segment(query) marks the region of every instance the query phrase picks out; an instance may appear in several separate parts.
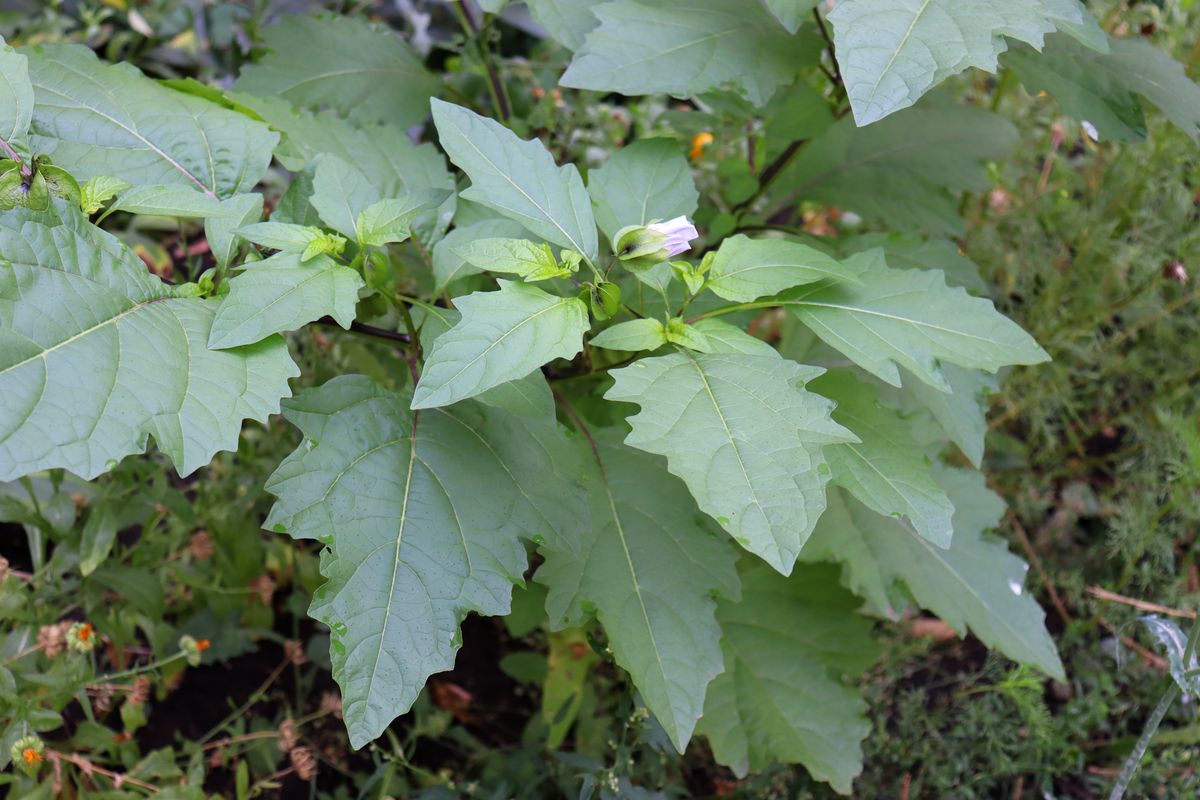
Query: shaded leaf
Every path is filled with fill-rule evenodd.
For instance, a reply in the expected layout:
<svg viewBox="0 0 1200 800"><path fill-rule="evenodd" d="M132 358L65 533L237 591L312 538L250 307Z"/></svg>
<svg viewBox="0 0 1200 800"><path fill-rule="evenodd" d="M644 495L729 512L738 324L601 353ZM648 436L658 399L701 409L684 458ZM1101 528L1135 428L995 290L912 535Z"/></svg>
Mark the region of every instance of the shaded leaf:
<svg viewBox="0 0 1200 800"><path fill-rule="evenodd" d="M615 151L605 164L589 172L587 188L593 204L597 222L602 230L611 240L622 227L694 215L700 201L687 160L676 141L662 138L638 140Z"/></svg>

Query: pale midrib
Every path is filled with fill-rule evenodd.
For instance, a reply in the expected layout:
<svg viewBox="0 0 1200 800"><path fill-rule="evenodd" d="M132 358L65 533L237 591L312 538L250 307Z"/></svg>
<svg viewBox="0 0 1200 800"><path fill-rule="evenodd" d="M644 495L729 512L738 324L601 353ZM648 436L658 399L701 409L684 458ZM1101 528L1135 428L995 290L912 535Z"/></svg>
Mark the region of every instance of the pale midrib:
<svg viewBox="0 0 1200 800"><path fill-rule="evenodd" d="M895 50L886 65L877 74L876 79L871 88L869 95L873 100L885 75L889 73L900 53L906 46L921 18L928 8L932 0L925 0L916 12L909 27L899 41Z"/></svg>
<svg viewBox="0 0 1200 800"><path fill-rule="evenodd" d="M695 369L701 381L735 455L746 485L755 504L768 528L774 528L757 493L756 488L749 475L736 440L721 409L710 384L701 366L691 353L681 350L687 357ZM780 552L781 561L783 555L778 540L774 543Z"/></svg>
<svg viewBox="0 0 1200 800"><path fill-rule="evenodd" d="M801 306L821 307L885 318L919 327L928 328L956 336L972 339L999 347L1003 346L988 338L972 334L962 330L952 329L915 319L886 313L861 306L853 306L804 300L788 301L787 304Z"/></svg>
<svg viewBox="0 0 1200 800"><path fill-rule="evenodd" d="M466 134L459 131L461 137L494 171L498 175L506 181L531 203L543 215L544 219L558 229L590 265L592 261L588 252L549 212L519 185L475 144ZM574 200L568 185L566 193L575 214ZM563 169L555 164L554 169L558 170Z"/></svg>
<svg viewBox="0 0 1200 800"><path fill-rule="evenodd" d="M388 601L385 607L384 616L380 629L379 643L376 655L372 662L372 669L367 684L367 695L369 698L376 680L378 668L382 655L387 631L394 602L394 595L400 567L404 532L407 520L408 505L411 495L411 482L415 471L417 443L417 431L419 412L414 412L411 427L409 455L407 472L400 518L398 523L391 582L387 595Z"/></svg>
<svg viewBox="0 0 1200 800"><path fill-rule="evenodd" d="M0 377L6 373L19 368L35 360L44 359L50 354L109 325L115 325L128 316L153 303L173 298L168 297L160 297L141 302L118 314L45 349L21 361L0 370Z"/></svg>
<svg viewBox="0 0 1200 800"><path fill-rule="evenodd" d="M168 154L146 138L135 129L127 126L118 120L93 107L87 106L75 98L44 85L35 85L35 88L58 96L75 104L71 106L52 106L43 102L37 105L61 108L68 110L81 110L95 114L107 120L128 133L140 141L149 149L154 152L197 186L202 192L215 200L217 195L194 175Z"/></svg>

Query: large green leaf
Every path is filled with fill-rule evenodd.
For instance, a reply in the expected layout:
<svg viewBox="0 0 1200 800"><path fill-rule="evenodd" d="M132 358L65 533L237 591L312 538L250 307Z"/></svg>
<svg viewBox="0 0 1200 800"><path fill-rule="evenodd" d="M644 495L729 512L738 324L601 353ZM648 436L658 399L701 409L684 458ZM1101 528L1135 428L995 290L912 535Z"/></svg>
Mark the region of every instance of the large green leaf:
<svg viewBox="0 0 1200 800"><path fill-rule="evenodd" d="M812 384L812 390L838 403L832 418L862 440L829 447L825 453L833 473L833 481L877 513L906 518L920 535L942 548L950 546L953 531L951 523L954 507L944 491L933 478L928 460L913 440L910 423L896 412L881 405L870 387L845 370L824 375Z"/></svg>
<svg viewBox="0 0 1200 800"><path fill-rule="evenodd" d="M533 286L499 279L500 292L475 292L454 302L463 317L451 330L439 337L427 355L421 377L413 397L413 408L429 408L447 405L471 397L500 384L522 378L554 358L571 358L582 349L582 337L589 327L586 305L577 298L555 296Z"/></svg>
<svg viewBox="0 0 1200 800"><path fill-rule="evenodd" d="M972 66L995 72L998 57L1007 47L1004 36L1024 41L1040 49L1045 35L1063 26L1082 26L1091 19L1077 0L860 0L841 0L827 16L834 27L836 54L857 124L865 126L916 102L925 92L947 78Z"/></svg>
<svg viewBox="0 0 1200 800"><path fill-rule="evenodd" d="M267 489L279 498L264 525L298 538L319 539L324 545L320 570L329 581L316 592L309 614L330 627L332 671L342 690L344 717L353 747L363 747L410 707L430 674L450 669L461 640L458 625L468 612L495 615L509 612L512 585L521 583L527 560L519 537L529 537L572 553L572 543L559 541L559 536L581 536L586 529L585 502L577 482L584 476L578 451L554 425L469 402L451 410L409 411L409 396L385 390L364 376L341 376L286 403L285 414L306 438L267 481Z"/></svg>
<svg viewBox="0 0 1200 800"><path fill-rule="evenodd" d="M196 96L176 91L149 79L129 64L109 65L101 62L91 50L81 45L51 44L25 48L35 95L30 141L36 151L52 155L54 162L82 180L99 175L115 176L136 185L181 184L221 197L251 190L265 172L278 138L265 124Z"/></svg>
<svg viewBox="0 0 1200 800"><path fill-rule="evenodd" d="M852 264L845 265L822 252L806 245L779 239L754 239L741 234L725 239L716 253L706 277L705 287L726 299L741 302L753 301L757 298L776 294L799 285L825 280L858 282Z"/></svg>
<svg viewBox="0 0 1200 800"><path fill-rule="evenodd" d="M461 195L519 222L530 231L555 244L576 250L588 258L595 258L598 253L596 227L589 198L575 165L556 166L552 156L538 140L523 141L501 124L456 105L434 100L432 104L434 121L443 147L452 161L468 175L473 184Z"/></svg>
<svg viewBox="0 0 1200 800"><path fill-rule="evenodd" d="M756 105L764 104L779 86L789 83L803 65L810 63L819 49L813 38L788 34L768 11L757 2L738 0L655 0L615 0L594 6L592 10L601 23L589 33L560 82L565 86L635 95L665 93L687 98L732 83Z"/></svg>
<svg viewBox="0 0 1200 800"><path fill-rule="evenodd" d="M305 261L297 252L282 252L263 261L250 263L236 276L229 281L229 292L222 298L208 338L209 348L224 349L257 342L273 334L293 330L327 315L346 329L353 322L359 289L365 285L356 270L338 264L322 254Z"/></svg>
<svg viewBox="0 0 1200 800"><path fill-rule="evenodd" d="M310 199L312 205L326 224L351 240L358 240L357 222L361 213L382 197L379 188L360 170L338 157L326 154L317 159L313 182L313 193Z"/></svg>
<svg viewBox="0 0 1200 800"><path fill-rule="evenodd" d="M34 103L34 94L28 71L28 64L25 56L17 52L0 37L0 139L11 145L23 140L29 130Z"/></svg>
<svg viewBox="0 0 1200 800"><path fill-rule="evenodd" d="M684 480L702 510L714 517L740 544L786 575L825 507L825 489L831 475L822 450L826 445L853 440L853 436L831 420L832 403L801 386L824 371L772 356L723 353L703 354L682 351L671 355L643 359L611 373L616 382L604 397L640 404L641 412L627 419L632 427L627 444L666 457L669 470Z"/></svg>
<svg viewBox="0 0 1200 800"><path fill-rule="evenodd" d="M1200 86L1189 79L1182 65L1151 43L1138 37L1110 40L1110 52L1099 53L1060 36L1048 41L1044 54L1037 54L1027 49L1016 50L1005 55L1002 62L1015 73L1030 92L1045 91L1054 96L1064 111L1080 120L1089 122L1104 137L1125 140L1141 140L1147 134L1139 96L1158 107L1172 122L1195 140L1200 141Z"/></svg>
<svg viewBox="0 0 1200 800"><path fill-rule="evenodd" d="M113 467L120 458L145 450L149 434L184 475L207 463L218 449L236 449L242 419L265 421L289 392L287 379L298 374L280 337L230 351L209 351L206 344L219 301L195 298L152 277L132 250L88 222L74 206L59 203L42 213L20 209L0 215L0 398L0 481L59 466L89 479Z"/></svg>
<svg viewBox="0 0 1200 800"><path fill-rule="evenodd" d="M286 14L277 25L262 30L263 43L269 52L255 63L244 67L235 84L235 90L265 97L280 96L303 108L330 107L361 122L385 122L405 129L425 119L429 98L438 92L441 80L425 69L413 48L396 32L358 17L338 15L310 16Z"/></svg>
<svg viewBox="0 0 1200 800"><path fill-rule="evenodd" d="M251 107L285 137L275 153L280 162L290 170L301 173L293 183L288 195L303 187L303 170L322 154L335 156L365 175L374 188L372 201L432 189L453 191L455 183L442 154L431 144L414 145L402 129L388 125L359 127L329 111L314 114L296 109L282 99L254 97L240 94L231 96ZM424 240L436 239L447 226L455 211L456 197L452 194L440 208L423 216L417 226Z"/></svg>
<svg viewBox="0 0 1200 800"><path fill-rule="evenodd" d="M570 50L575 50L582 46L586 34L599 24L592 10L596 5L595 0L525 0L530 12L534 20L544 27L553 38Z"/></svg>
<svg viewBox="0 0 1200 800"><path fill-rule="evenodd" d="M956 191L989 189L985 163L1004 157L1018 141L1017 130L1004 118L981 109L941 105L927 100L918 108L897 114L867 128L857 128L849 117L839 121L805 146L790 168L782 174L775 185L791 200L805 200L828 204L885 222L892 228L922 228L939 235L953 235L961 229Z"/></svg>
<svg viewBox="0 0 1200 800"><path fill-rule="evenodd" d="M841 490L831 490L828 507L802 556L806 561L833 559L845 563L847 585L880 612L894 617L899 582L920 606L935 613L961 635L969 628L981 641L1019 662L1029 664L1058 679L1063 679L1063 668L1044 622L1044 612L1023 587L1027 565L1009 552L1003 543L986 537L983 530L995 527L1003 516L1004 503L986 487L982 474L940 467L935 474L955 505L953 541L949 549L940 549L903 524L870 511Z"/></svg>
<svg viewBox="0 0 1200 800"><path fill-rule="evenodd" d="M992 372L1006 365L1039 363L1050 358L1021 327L997 312L990 300L969 296L962 288L948 288L941 271L893 270L885 265L881 251L871 251L850 257L862 261L861 285L825 282L799 287L780 296L794 314L826 343L890 385L900 386L899 365L940 391L952 391L938 364L940 360Z"/></svg>
<svg viewBox="0 0 1200 800"><path fill-rule="evenodd" d="M714 617L714 594L736 600L738 591L734 552L697 510L684 485L667 473L660 459L621 445L618 430L595 431L599 461L589 481L591 526L578 556L549 547L535 578L550 588L545 606L554 630L578 626L594 614L604 627L615 661L629 673L636 688L681 753L702 711L706 686L722 669L719 628Z"/></svg>
<svg viewBox="0 0 1200 800"><path fill-rule="evenodd" d="M610 240L622 227L692 215L698 206L699 198L687 160L676 141L670 139L657 138L639 140L616 151L603 166L589 173L587 188L593 202L597 223Z"/></svg>
<svg viewBox="0 0 1200 800"><path fill-rule="evenodd" d="M261 219L264 202L262 194L251 193L232 196L221 202L224 215L205 218L205 235L214 258L220 268L226 268L234 257L240 244L240 237L235 233L237 229L257 223Z"/></svg>
<svg viewBox="0 0 1200 800"><path fill-rule="evenodd" d="M845 795L862 767L861 742L872 728L865 716L866 705L855 690L841 683L840 674L859 674L879 657L869 621L855 612L862 601L838 586L839 571L834 567L802 565L787 579L758 563L742 571L742 602L721 601L716 616L721 627L725 671L711 682L697 732L708 737L715 757L741 777L780 761L803 764L811 774Z"/></svg>

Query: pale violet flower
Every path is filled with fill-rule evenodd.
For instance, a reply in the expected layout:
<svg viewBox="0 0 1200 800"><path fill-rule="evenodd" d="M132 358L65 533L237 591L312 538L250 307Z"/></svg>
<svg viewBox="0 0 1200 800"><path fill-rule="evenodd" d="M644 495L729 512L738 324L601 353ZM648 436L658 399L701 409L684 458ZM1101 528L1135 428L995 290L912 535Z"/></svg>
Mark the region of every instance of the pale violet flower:
<svg viewBox="0 0 1200 800"><path fill-rule="evenodd" d="M664 261L690 249L690 241L699 237L697 229L684 215L670 220L622 228L614 238L613 246L615 255L629 267L636 269Z"/></svg>
<svg viewBox="0 0 1200 800"><path fill-rule="evenodd" d="M699 237L698 231L690 221L684 216L679 216L669 221L652 223L646 226L650 230L661 234L666 237L663 247L667 252L665 258L673 257L690 249L690 241Z"/></svg>

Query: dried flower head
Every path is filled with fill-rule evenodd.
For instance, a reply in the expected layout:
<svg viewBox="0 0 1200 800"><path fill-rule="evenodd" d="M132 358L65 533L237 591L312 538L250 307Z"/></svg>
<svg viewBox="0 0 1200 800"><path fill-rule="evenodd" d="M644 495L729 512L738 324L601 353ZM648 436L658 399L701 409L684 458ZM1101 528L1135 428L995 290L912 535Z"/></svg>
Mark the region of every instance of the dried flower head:
<svg viewBox="0 0 1200 800"><path fill-rule="evenodd" d="M317 761L315 756L311 749L307 747L295 747L289 753L289 758L292 766L298 778L303 781L309 781L314 777L317 766Z"/></svg>
<svg viewBox="0 0 1200 800"><path fill-rule="evenodd" d="M210 534L205 530L202 529L195 532L190 539L188 547L189 552L194 559L199 560L204 560L210 558L215 551L214 543Z"/></svg>

